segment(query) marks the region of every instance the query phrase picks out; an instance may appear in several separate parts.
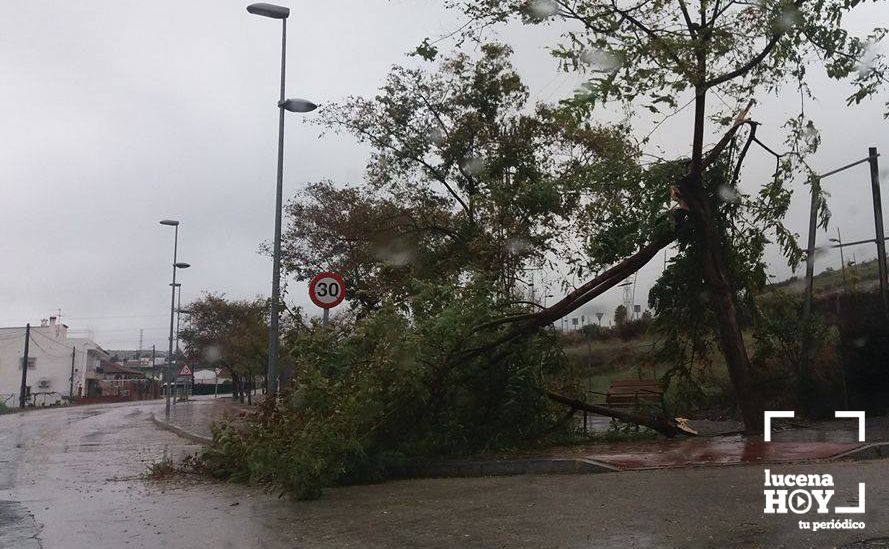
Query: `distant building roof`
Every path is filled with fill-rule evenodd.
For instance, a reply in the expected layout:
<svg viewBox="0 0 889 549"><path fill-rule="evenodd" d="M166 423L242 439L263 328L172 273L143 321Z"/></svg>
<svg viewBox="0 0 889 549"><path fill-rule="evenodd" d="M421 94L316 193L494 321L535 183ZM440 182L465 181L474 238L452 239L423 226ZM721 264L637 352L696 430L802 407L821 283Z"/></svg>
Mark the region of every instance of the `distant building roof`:
<svg viewBox="0 0 889 549"><path fill-rule="evenodd" d="M143 373L133 369L126 367L114 362L103 360L101 360L101 366L104 373L109 374L118 374L143 375Z"/></svg>
<svg viewBox="0 0 889 549"><path fill-rule="evenodd" d="M152 349L142 350L108 350L109 355L115 357L119 360L124 361L137 360L142 358L146 358L150 359L152 356ZM155 357L158 358L166 357L167 352L159 349L155 351Z"/></svg>

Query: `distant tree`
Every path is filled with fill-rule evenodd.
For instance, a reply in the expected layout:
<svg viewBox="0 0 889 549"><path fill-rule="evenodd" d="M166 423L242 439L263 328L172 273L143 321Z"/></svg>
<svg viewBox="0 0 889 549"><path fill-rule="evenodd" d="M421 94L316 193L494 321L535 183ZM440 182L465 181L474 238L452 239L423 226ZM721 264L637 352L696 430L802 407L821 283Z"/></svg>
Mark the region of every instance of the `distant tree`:
<svg viewBox="0 0 889 549"><path fill-rule="evenodd" d="M626 307L622 304L618 305L614 312L614 321L615 325L619 327L626 323L628 319L628 312Z"/></svg>
<svg viewBox="0 0 889 549"><path fill-rule="evenodd" d="M180 331L180 339L184 342L186 355L189 359L211 367L224 369L231 375L236 398L243 402L246 396L248 403L252 403L252 394L255 389L254 379L264 374L267 360L268 325L267 320L268 300L261 298L250 300L229 300L222 294L205 294L202 298L189 304L185 325Z"/></svg>

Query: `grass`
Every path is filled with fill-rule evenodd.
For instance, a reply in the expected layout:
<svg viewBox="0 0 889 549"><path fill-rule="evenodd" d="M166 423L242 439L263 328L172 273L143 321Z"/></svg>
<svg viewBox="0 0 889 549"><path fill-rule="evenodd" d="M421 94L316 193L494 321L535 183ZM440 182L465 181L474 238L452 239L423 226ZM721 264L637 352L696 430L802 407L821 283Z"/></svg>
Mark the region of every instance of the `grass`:
<svg viewBox="0 0 889 549"><path fill-rule="evenodd" d="M658 378L667 370L663 367L653 364L649 357L656 341L647 335L643 337L626 341L620 339L598 340L590 342L567 342L563 350L568 358L576 368L587 371L584 388L588 392L605 393L612 382L617 379L647 379Z"/></svg>
<svg viewBox="0 0 889 549"><path fill-rule="evenodd" d="M656 339L649 334L626 341L616 338L590 342L569 336L563 341L563 350L576 371L583 372L585 399L590 403L604 404L604 395L613 381L629 379L660 379L668 370L670 365L654 363L651 356L656 344ZM719 397L731 385L727 368L722 354L714 347L710 359L708 383L703 389L705 393ZM693 406L682 397L675 384L671 384L665 396L667 411L673 415L687 417L697 416ZM753 339L751 334L745 334L745 339L748 349L752 349Z"/></svg>
<svg viewBox="0 0 889 549"><path fill-rule="evenodd" d="M813 277L813 289L816 294L829 295L836 293L846 286L851 290L866 291L876 286L879 279L877 263L875 259L846 266L846 279L844 283L842 270L836 270L831 266ZM797 294L802 294L805 287L805 278L794 276L788 279L768 286L766 290L782 290Z"/></svg>

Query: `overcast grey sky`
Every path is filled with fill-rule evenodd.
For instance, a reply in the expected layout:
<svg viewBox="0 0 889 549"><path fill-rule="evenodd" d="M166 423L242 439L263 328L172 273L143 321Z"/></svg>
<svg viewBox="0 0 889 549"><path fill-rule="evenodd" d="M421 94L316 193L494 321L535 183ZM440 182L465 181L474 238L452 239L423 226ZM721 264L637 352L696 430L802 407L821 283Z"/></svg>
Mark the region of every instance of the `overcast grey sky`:
<svg viewBox="0 0 889 549"><path fill-rule="evenodd" d="M194 266L182 274L184 303L206 291L223 292L234 298L269 293L271 262L256 252L261 242L272 236L280 27L277 22L248 15L241 1L54 0L53 2L0 2L0 230L0 326L36 323L61 307L64 322L75 330L92 330L95 341L109 348L136 348L143 328L143 347L165 347L173 231L156 223L163 218L181 219L180 258ZM352 94L372 95L389 69L425 37L444 35L459 26L459 14L444 11L438 0L335 0L289 3L295 12L289 23L287 93L324 104ZM848 89L817 76L811 80L820 101L807 107L824 132L822 150L812 163L824 171L867 155L868 145L889 151L881 105L877 101L849 109L842 103ZM318 130L292 114L287 118L285 196L290 196L306 182L327 178L344 184L361 180L367 151L345 136L318 137ZM516 49L515 61L535 99L554 101L573 92L578 76L559 73L545 49L558 29L512 28L502 34ZM866 166L826 183L837 223L848 240L867 238L874 233ZM798 107L798 96L765 97L752 115L764 124L757 135L781 149L781 123ZM689 138L681 115L659 129L654 141L672 155L687 151ZM771 171L772 159L752 154L744 187L750 189ZM887 19L889 8L869 5L851 21L856 30ZM663 264L657 259L640 272L636 301L641 304ZM808 198L797 192L790 226L802 235L806 230ZM614 290L585 309L612 312L621 297ZM307 305L304 289L294 286L292 300ZM875 255L870 247L855 250L859 259ZM828 253L818 260L837 267L839 261ZM783 277L790 273L776 261L773 271Z"/></svg>

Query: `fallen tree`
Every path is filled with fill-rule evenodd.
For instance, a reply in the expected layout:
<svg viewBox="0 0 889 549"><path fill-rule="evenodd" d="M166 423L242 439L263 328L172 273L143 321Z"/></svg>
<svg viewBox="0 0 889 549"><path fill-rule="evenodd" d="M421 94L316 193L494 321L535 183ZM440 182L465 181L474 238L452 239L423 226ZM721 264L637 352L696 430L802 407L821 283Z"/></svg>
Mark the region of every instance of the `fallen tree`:
<svg viewBox="0 0 889 549"><path fill-rule="evenodd" d="M684 421L655 416L650 416L589 403L547 390L542 391L552 401L569 407L571 411L581 410L650 428L670 438L680 434L694 437L697 433L686 425Z"/></svg>
<svg viewBox="0 0 889 549"><path fill-rule="evenodd" d="M525 313L493 320L478 326L471 333L476 333L509 324L516 324L504 334L485 345L464 351L455 357L463 360L479 356L550 325L569 314L629 277L650 261L658 252L675 241L688 216L688 208L681 195L675 191L688 187L686 181L679 181L674 189L674 195L679 203L664 216L651 240L632 255L577 288L555 304L532 313ZM695 434L691 430L679 428L675 420L626 412L584 402L544 390L547 398L570 407L648 427L670 437L680 434ZM733 125L703 159L701 170L705 169L716 161L734 137L739 127L748 123L751 128L751 139L754 134L756 123L746 118L752 104L748 104L737 116ZM749 374L739 383L746 387L750 384ZM491 360L496 361L502 358L495 353ZM733 352L735 346L728 346L729 352ZM710 278L719 274L711 272ZM737 165L743 160L743 153ZM738 329L736 324L730 328Z"/></svg>

